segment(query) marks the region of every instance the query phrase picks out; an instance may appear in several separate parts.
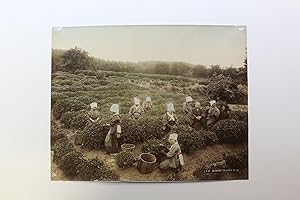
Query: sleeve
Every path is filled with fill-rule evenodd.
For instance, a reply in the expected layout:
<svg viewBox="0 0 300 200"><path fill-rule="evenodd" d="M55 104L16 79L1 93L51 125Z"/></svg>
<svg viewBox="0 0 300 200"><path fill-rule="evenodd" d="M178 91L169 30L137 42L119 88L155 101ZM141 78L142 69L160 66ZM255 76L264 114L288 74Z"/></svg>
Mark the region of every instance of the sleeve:
<svg viewBox="0 0 300 200"><path fill-rule="evenodd" d="M176 156L176 152L178 148L177 145L173 145L170 149L166 156L169 158L172 158L175 154Z"/></svg>
<svg viewBox="0 0 300 200"><path fill-rule="evenodd" d="M133 107L131 107L129 111L129 112L130 117L133 113Z"/></svg>
<svg viewBox="0 0 300 200"><path fill-rule="evenodd" d="M118 115L114 115L111 120L111 125L113 125L120 122L120 116Z"/></svg>
<svg viewBox="0 0 300 200"><path fill-rule="evenodd" d="M217 107L216 109L216 113L215 116L218 117L219 117L220 113L220 111Z"/></svg>
<svg viewBox="0 0 300 200"><path fill-rule="evenodd" d="M162 120L163 125L166 126L168 122L167 118L167 114L164 114Z"/></svg>

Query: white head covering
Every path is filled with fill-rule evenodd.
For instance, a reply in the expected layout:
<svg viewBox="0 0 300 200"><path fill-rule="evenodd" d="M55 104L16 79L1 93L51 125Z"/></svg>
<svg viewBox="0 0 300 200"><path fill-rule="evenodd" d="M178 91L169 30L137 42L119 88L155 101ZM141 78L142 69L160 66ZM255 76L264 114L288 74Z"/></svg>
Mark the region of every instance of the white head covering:
<svg viewBox="0 0 300 200"><path fill-rule="evenodd" d="M193 100L191 96L187 96L186 98L186 102L192 102Z"/></svg>
<svg viewBox="0 0 300 200"><path fill-rule="evenodd" d="M176 140L177 142L178 134L170 134L169 136L169 140L172 139Z"/></svg>
<svg viewBox="0 0 300 200"><path fill-rule="evenodd" d="M150 97L146 97L146 101L149 102L151 101L151 98Z"/></svg>
<svg viewBox="0 0 300 200"><path fill-rule="evenodd" d="M113 104L110 109L110 111L115 113L119 113L119 105L117 104Z"/></svg>
<svg viewBox="0 0 300 200"><path fill-rule="evenodd" d="M195 107L200 107L201 105L199 101L195 102Z"/></svg>
<svg viewBox="0 0 300 200"><path fill-rule="evenodd" d="M217 101L213 100L209 102L211 106L214 104L216 104L216 102Z"/></svg>
<svg viewBox="0 0 300 200"><path fill-rule="evenodd" d="M97 108L97 104L98 103L94 102L90 104L90 107L93 108Z"/></svg>
<svg viewBox="0 0 300 200"><path fill-rule="evenodd" d="M168 103L167 106L167 111L170 112L174 112L175 111L173 103Z"/></svg>
<svg viewBox="0 0 300 200"><path fill-rule="evenodd" d="M135 105L139 105L140 103L140 99L136 97L134 99L134 103Z"/></svg>

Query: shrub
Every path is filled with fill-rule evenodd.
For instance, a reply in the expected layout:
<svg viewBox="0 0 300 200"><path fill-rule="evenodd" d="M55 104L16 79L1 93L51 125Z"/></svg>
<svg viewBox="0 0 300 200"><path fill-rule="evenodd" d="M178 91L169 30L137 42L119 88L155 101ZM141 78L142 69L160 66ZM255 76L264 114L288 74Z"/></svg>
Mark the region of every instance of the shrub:
<svg viewBox="0 0 300 200"><path fill-rule="evenodd" d="M163 145L167 147L171 146L165 141L158 139L151 139L146 141L142 144L141 151L143 153L150 153L156 156L157 159L161 158L162 156L160 151L162 150L161 145Z"/></svg>
<svg viewBox="0 0 300 200"><path fill-rule="evenodd" d="M201 134L205 139L206 144L208 145L212 145L217 144L219 140L216 134L216 133L209 131L204 130L200 130Z"/></svg>
<svg viewBox="0 0 300 200"><path fill-rule="evenodd" d="M102 122L100 121L96 123L91 123L87 125L83 131L82 139L83 141L83 145L88 148L91 149L100 149L104 147L104 141L107 134L109 130L109 128L108 126L104 126Z"/></svg>
<svg viewBox="0 0 300 200"><path fill-rule="evenodd" d="M53 108L53 115L58 119L60 119L63 113L70 111L79 111L85 109L86 109L86 104L85 104L82 102L75 99L58 99Z"/></svg>
<svg viewBox="0 0 300 200"><path fill-rule="evenodd" d="M66 176L73 176L71 177L78 175L76 167L81 163L83 162L83 156L81 153L74 150L73 150L62 156L58 163L59 168L63 171Z"/></svg>
<svg viewBox="0 0 300 200"><path fill-rule="evenodd" d="M138 121L125 118L122 123L122 143L130 143L134 144L138 142L142 142L147 140L150 139L156 138L161 138L162 134L162 129L161 120L157 117L153 117L147 116L144 113Z"/></svg>
<svg viewBox="0 0 300 200"><path fill-rule="evenodd" d="M248 126L246 122L234 120L235 119L228 119L224 120L221 120L216 123L212 128L212 131L215 132L220 142L227 143L237 143L242 142L247 140L248 134Z"/></svg>
<svg viewBox="0 0 300 200"><path fill-rule="evenodd" d="M248 112L238 111L231 111L230 114L230 118L241 121L248 122Z"/></svg>
<svg viewBox="0 0 300 200"><path fill-rule="evenodd" d="M181 125L174 131L178 133L178 142L180 146L182 151L187 153L191 153L196 151L206 146L206 144L205 139L200 131L197 131L192 128L188 126L185 126Z"/></svg>
<svg viewBox="0 0 300 200"><path fill-rule="evenodd" d="M61 119L61 123L62 123L64 128L72 128L80 130L83 130L86 126L88 122L88 116L87 111L80 111L76 112L67 112L62 115Z"/></svg>
<svg viewBox="0 0 300 200"><path fill-rule="evenodd" d="M57 101L57 100L62 99L68 98L68 96L61 93L56 92L52 92L51 95L51 107L53 107Z"/></svg>
<svg viewBox="0 0 300 200"><path fill-rule="evenodd" d="M120 152L116 157L116 162L119 167L122 168L129 166L130 166L134 163L135 159L133 153L128 151L122 151L124 152Z"/></svg>
<svg viewBox="0 0 300 200"><path fill-rule="evenodd" d="M239 170L245 169L248 165L248 155L247 151L243 151L239 153L226 153L224 156L224 160L225 158L226 163L230 168L235 169L241 169Z"/></svg>
<svg viewBox="0 0 300 200"><path fill-rule="evenodd" d="M108 168L104 163L104 162L98 159L91 159L89 160L85 160L76 167L80 180L87 181L93 181L97 180L106 181L115 181L119 180L119 175L117 174L113 171Z"/></svg>
<svg viewBox="0 0 300 200"><path fill-rule="evenodd" d="M53 159L55 162L59 162L62 157L63 156L70 152L70 151L74 150L74 147L68 139L69 138L64 137L56 141L56 143L54 145L54 154Z"/></svg>
<svg viewBox="0 0 300 200"><path fill-rule="evenodd" d="M221 74L217 75L216 74L212 77L210 78L209 83L207 89L207 96L211 99L220 99L220 100L232 103L237 103L243 96L243 94L238 90L231 77L227 77Z"/></svg>
<svg viewBox="0 0 300 200"><path fill-rule="evenodd" d="M51 134L51 146L53 146L57 140L61 139L62 138L66 138L66 135L63 130L55 121L51 120L51 125L50 129L52 130L50 130Z"/></svg>
<svg viewBox="0 0 300 200"><path fill-rule="evenodd" d="M94 98L95 97L90 97L86 95L82 96L78 96L71 98L76 100L79 101L80 101L88 105L88 108L90 108L89 105L94 102L97 102L98 104L98 99Z"/></svg>

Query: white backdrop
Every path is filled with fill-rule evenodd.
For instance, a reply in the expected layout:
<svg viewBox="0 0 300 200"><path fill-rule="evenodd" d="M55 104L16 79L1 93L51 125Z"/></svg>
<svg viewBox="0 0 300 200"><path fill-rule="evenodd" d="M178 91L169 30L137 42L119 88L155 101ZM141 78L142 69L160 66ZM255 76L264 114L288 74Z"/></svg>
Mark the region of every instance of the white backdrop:
<svg viewBox="0 0 300 200"><path fill-rule="evenodd" d="M241 199L245 200L262 199L299 199L300 157L300 125L299 108L300 62L299 56L300 50L300 7L297 0L275 1L261 1L257 0L241 1L223 1L209 0L205 1L179 0L116 1L57 1L1 1L0 14L0 45L1 57L0 87L1 91L0 110L1 155L0 174L0 199L99 199L156 199L160 198L177 199ZM248 50L250 126L250 181L235 181L163 184L124 184L84 182L50 182L49 143L50 78L51 26L91 25L104 25L106 24L235 24L248 26Z"/></svg>

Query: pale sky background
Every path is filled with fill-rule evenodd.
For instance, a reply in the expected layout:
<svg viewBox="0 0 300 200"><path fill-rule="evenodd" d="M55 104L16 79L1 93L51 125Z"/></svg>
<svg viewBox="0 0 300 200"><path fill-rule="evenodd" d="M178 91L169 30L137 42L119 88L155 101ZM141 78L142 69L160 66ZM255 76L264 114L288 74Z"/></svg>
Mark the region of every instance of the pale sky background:
<svg viewBox="0 0 300 200"><path fill-rule="evenodd" d="M77 46L89 52L91 56L109 60L137 62L142 61L176 61L187 62L193 64L202 64L206 66L219 64L222 68L229 67L239 67L243 66L243 62L246 55L245 50L247 44L246 37L246 28L242 26L95 26L93 27L75 27L53 28L52 47L56 49L68 49Z"/></svg>

